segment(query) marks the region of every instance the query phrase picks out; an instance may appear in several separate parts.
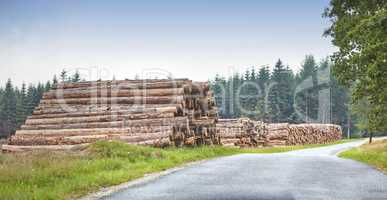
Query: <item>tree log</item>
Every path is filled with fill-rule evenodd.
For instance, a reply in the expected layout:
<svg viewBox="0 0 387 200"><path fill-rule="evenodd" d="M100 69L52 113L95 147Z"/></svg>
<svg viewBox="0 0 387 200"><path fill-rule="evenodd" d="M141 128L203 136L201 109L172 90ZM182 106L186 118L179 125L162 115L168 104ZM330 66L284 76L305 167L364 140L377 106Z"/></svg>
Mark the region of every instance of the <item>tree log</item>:
<svg viewBox="0 0 387 200"><path fill-rule="evenodd" d="M145 97L141 96L138 96L134 97L114 97L108 98L104 97L98 98L82 98L60 99L49 99L45 100L45 99L41 100L40 104L81 104L85 105L94 104L106 104L110 105L129 104L143 105L144 104L184 104L184 97L182 96L147 96Z"/></svg>
<svg viewBox="0 0 387 200"><path fill-rule="evenodd" d="M134 113L141 113L164 112L168 112L173 111L178 113L182 112L183 108L181 104L160 104L156 105L152 104L138 105L94 105L70 105L62 106L58 104L54 106L48 106L46 107L41 105L37 107L30 118L45 118L46 115L48 118L55 117L80 116L88 116L88 115L92 116L99 115L99 113L120 113L118 112L127 113L127 112Z"/></svg>
<svg viewBox="0 0 387 200"><path fill-rule="evenodd" d="M179 125L184 125L188 123L188 118L186 117L174 117L172 118L160 118L152 119L132 120L120 121L91 123L85 123L63 124L55 124L51 125L47 124L41 125L22 125L21 129L24 130L32 130L53 129L77 129L84 128L82 129L91 128L117 128L140 127L152 125L154 126Z"/></svg>
<svg viewBox="0 0 387 200"><path fill-rule="evenodd" d="M72 83L60 83L53 87L53 89L72 89L77 88L75 89L84 88L90 89L101 88L108 88L117 87L121 89L147 89L168 88L172 88L183 87L184 85L188 85L192 84L191 81L186 80L182 79L176 79L174 80L138 80L140 81L133 80L111 81L100 81Z"/></svg>
<svg viewBox="0 0 387 200"><path fill-rule="evenodd" d="M179 96L184 95L184 88L173 88L151 89L116 89L116 90L109 88L104 89L82 90L53 90L44 94L42 99L52 99L75 98L81 98L104 97L123 97L154 96Z"/></svg>
<svg viewBox="0 0 387 200"><path fill-rule="evenodd" d="M124 135L131 134L136 134L147 133L158 132L169 131L173 129L171 124L166 126L146 126L140 127L118 128L109 128L87 129L71 129L37 130L17 130L15 135L18 136L26 137L41 136L48 137L55 136L59 136L66 137L64 136L95 135L101 135L120 134Z"/></svg>
<svg viewBox="0 0 387 200"><path fill-rule="evenodd" d="M156 113L152 113L130 114L116 114L100 116L78 117L71 117L67 116L66 118L55 118L33 119L27 119L25 123L25 125L34 125L55 124L64 124L81 123L102 122L111 122L116 121L135 120L143 119L164 118L169 118L174 117L174 113L158 113L154 112Z"/></svg>

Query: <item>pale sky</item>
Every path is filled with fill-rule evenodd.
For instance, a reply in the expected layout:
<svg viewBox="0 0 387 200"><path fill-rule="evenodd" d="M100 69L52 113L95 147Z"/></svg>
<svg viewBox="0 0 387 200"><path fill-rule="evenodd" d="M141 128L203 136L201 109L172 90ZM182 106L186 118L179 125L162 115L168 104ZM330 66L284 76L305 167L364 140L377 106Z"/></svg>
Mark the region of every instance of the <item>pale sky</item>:
<svg viewBox="0 0 387 200"><path fill-rule="evenodd" d="M233 1L221 0L206 1L202 0L188 1L181 0L153 1L55 1L51 0L39 1L0 0L0 83L2 87L9 77L17 84L51 80L54 74L59 74L62 69L74 70L79 67L86 78L95 79L99 77L98 73L102 74L102 79L111 79L114 75L116 79L133 78L138 74L151 71L171 73L173 77L188 78L195 80L207 80L214 77L217 73L228 77L234 70L242 70L252 66L273 65L279 57L294 70L299 69L300 64L306 54L313 54L318 59L328 56L335 50L329 39L322 36L323 31L329 26L328 20L322 17L322 11L328 6L329 0L250 0Z"/></svg>

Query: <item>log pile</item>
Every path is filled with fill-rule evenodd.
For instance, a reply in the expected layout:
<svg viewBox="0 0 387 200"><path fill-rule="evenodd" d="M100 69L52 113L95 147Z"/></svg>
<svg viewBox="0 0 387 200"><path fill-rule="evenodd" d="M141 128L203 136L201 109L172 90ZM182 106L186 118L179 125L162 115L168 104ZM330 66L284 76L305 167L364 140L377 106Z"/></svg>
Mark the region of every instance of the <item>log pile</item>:
<svg viewBox="0 0 387 200"><path fill-rule="evenodd" d="M287 142L289 133L288 129L289 125L288 123L269 123L271 124L266 124L264 132L264 134L262 134L260 138L263 142L263 146L283 146L287 145Z"/></svg>
<svg viewBox="0 0 387 200"><path fill-rule="evenodd" d="M263 146L276 146L295 145L314 144L334 142L335 141L341 139L342 134L341 127L337 125L331 124L314 124L310 123L300 124L276 123L272 124L266 124L264 134L259 137L263 142Z"/></svg>
<svg viewBox="0 0 387 200"><path fill-rule="evenodd" d="M225 146L253 147L259 146L262 143L259 140L259 135L263 134L262 132L264 129L264 123L251 120L247 118L241 118L237 119L219 119L219 120L216 126L217 130L217 133L221 139L221 143Z"/></svg>
<svg viewBox="0 0 387 200"><path fill-rule="evenodd" d="M188 145L192 146L204 144L219 144L219 139L216 134L215 125L218 117L214 99L207 83L199 83L186 79L178 79L172 80L164 79L142 80L99 81L72 83L59 83L51 90L44 94L40 103L35 109L32 116L28 117L24 125L9 140L9 144L3 146L3 150L29 149L44 148L55 149L60 147L64 149L101 140L118 140L133 144L140 144L157 146L161 147L171 145L179 146Z"/></svg>
<svg viewBox="0 0 387 200"><path fill-rule="evenodd" d="M294 124L289 126L289 134L288 138L287 145L312 144L323 143L328 143L336 141L341 139L342 133L341 127L337 125L331 124Z"/></svg>
<svg viewBox="0 0 387 200"><path fill-rule="evenodd" d="M340 126L331 124L313 124L309 123L301 124L277 123L271 123L267 124L259 121L254 121L247 118L241 118L237 119L219 119L217 125L216 124L218 134L221 139L221 143L225 146L254 147L261 147L284 146L309 144L328 143L341 139L342 132Z"/></svg>

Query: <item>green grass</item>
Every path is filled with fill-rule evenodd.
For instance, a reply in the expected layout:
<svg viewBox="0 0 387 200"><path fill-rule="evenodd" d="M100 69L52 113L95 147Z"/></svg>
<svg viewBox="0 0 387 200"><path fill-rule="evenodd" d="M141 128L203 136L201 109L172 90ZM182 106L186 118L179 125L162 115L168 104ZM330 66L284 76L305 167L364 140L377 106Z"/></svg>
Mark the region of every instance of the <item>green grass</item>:
<svg viewBox="0 0 387 200"><path fill-rule="evenodd" d="M1 199L69 199L79 197L90 192L96 191L103 187L114 185L145 176L143 174L157 172L181 165L185 163L200 160L243 153L276 153L307 148L311 148L347 142L351 140L343 140L328 144L324 144L284 147L279 147L256 149L244 149L220 147L178 148L157 149L157 148L134 146L118 142L108 142L104 141L98 142L90 146L87 150L77 154L68 154L57 152L36 152L12 154L0 154L0 195Z"/></svg>
<svg viewBox="0 0 387 200"><path fill-rule="evenodd" d="M379 169L387 173L387 139L380 141L376 141L370 144L365 144L357 148L354 148L339 154L339 157L351 159L366 163Z"/></svg>

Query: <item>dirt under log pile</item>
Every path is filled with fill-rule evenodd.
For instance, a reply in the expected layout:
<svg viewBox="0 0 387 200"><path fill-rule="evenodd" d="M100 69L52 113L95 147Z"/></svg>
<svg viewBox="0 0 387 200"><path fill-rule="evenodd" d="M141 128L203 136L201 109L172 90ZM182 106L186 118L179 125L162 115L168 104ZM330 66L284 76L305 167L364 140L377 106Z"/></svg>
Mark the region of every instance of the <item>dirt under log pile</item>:
<svg viewBox="0 0 387 200"><path fill-rule="evenodd" d="M71 149L75 145L81 145L101 140L118 140L133 144L153 145L161 147L171 145L179 146L188 145L193 146L205 144L219 144L219 139L216 134L215 126L218 116L213 95L207 83L199 82L193 82L187 79L164 80L160 79L136 80L102 81L72 83L59 83L51 90L45 93L40 103L35 109L32 116L28 117L24 125L9 140L8 145L3 145L3 150L10 151L32 149L41 149L47 145L47 149ZM58 148L53 147L58 144Z"/></svg>

